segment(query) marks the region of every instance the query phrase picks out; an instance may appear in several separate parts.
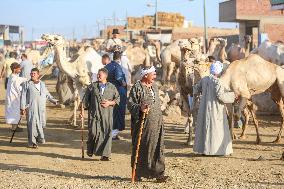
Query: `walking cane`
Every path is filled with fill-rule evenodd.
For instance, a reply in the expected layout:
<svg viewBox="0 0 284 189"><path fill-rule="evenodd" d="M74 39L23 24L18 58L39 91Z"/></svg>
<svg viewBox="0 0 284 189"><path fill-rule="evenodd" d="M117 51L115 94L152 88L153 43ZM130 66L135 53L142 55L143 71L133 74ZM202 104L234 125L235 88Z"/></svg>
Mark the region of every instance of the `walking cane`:
<svg viewBox="0 0 284 189"><path fill-rule="evenodd" d="M234 139L234 135L233 131L234 125L234 104L232 104L232 110L231 121L230 128L230 132L232 139L233 141Z"/></svg>
<svg viewBox="0 0 284 189"><path fill-rule="evenodd" d="M81 104L81 114L82 112L81 121L81 145L82 155L82 159L84 159L84 114L83 101Z"/></svg>
<svg viewBox="0 0 284 189"><path fill-rule="evenodd" d="M135 159L134 164L132 170L132 183L134 183L135 179L136 171L136 167L139 155L140 144L143 130L144 126L145 119L147 114L148 114L148 110L145 112L143 112L142 116L141 125L140 123L140 128L138 136L137 144L136 148Z"/></svg>
<svg viewBox="0 0 284 189"><path fill-rule="evenodd" d="M15 131L14 129L11 137L10 142L11 144L14 137L16 131L20 124L22 117L23 116L21 116L15 129Z"/></svg>

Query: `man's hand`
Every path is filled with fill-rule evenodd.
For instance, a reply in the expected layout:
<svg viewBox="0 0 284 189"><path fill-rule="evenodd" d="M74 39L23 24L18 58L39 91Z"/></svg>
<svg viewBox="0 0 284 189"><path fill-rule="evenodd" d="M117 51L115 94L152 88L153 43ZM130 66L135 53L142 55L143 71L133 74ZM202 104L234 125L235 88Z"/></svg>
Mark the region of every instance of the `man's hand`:
<svg viewBox="0 0 284 189"><path fill-rule="evenodd" d="M25 109L21 109L20 112L21 115L25 115L26 114L26 110Z"/></svg>
<svg viewBox="0 0 284 189"><path fill-rule="evenodd" d="M240 96L235 93L235 101L238 101L240 97L238 97Z"/></svg>
<svg viewBox="0 0 284 189"><path fill-rule="evenodd" d="M125 87L127 86L127 83L123 81L122 82L122 86Z"/></svg>
<svg viewBox="0 0 284 189"><path fill-rule="evenodd" d="M148 112L149 110L149 105L147 104L142 104L140 108L140 110L144 113Z"/></svg>
<svg viewBox="0 0 284 189"><path fill-rule="evenodd" d="M104 100L101 102L101 106L105 108L110 106L114 104L113 101L108 100Z"/></svg>

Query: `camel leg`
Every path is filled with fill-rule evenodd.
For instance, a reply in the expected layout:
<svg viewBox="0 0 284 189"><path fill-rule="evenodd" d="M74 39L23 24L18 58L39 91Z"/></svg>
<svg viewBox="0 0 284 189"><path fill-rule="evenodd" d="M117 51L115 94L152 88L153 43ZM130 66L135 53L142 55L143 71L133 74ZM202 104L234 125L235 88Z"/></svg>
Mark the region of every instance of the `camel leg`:
<svg viewBox="0 0 284 189"><path fill-rule="evenodd" d="M275 141L272 142L275 143L280 143L283 129L284 127L284 108L283 97L278 103L279 108L282 118L282 124L280 128L279 132Z"/></svg>
<svg viewBox="0 0 284 189"><path fill-rule="evenodd" d="M238 138L242 139L245 139L246 138L245 133L245 131L249 121L249 112L248 108L245 108L243 112L244 114L245 119L245 123L242 128L242 132L240 137Z"/></svg>
<svg viewBox="0 0 284 189"><path fill-rule="evenodd" d="M188 136L187 145L189 145L189 146L193 145L193 118L192 114L189 114L188 116L188 120L187 120L189 128Z"/></svg>
<svg viewBox="0 0 284 189"><path fill-rule="evenodd" d="M239 120L241 116L241 112L243 111L246 106L247 102L248 99L244 97L242 97L240 101L238 109L235 113L235 115L237 119L238 120Z"/></svg>
<svg viewBox="0 0 284 189"><path fill-rule="evenodd" d="M172 75L174 71L175 64L176 63L172 62L171 63L169 66L167 78L167 81L170 81Z"/></svg>
<svg viewBox="0 0 284 189"><path fill-rule="evenodd" d="M79 103L79 99L80 98L76 97L74 103L73 114L70 119L71 121L71 125L73 126L77 126L77 111Z"/></svg>
<svg viewBox="0 0 284 189"><path fill-rule="evenodd" d="M261 142L259 131L259 126L257 118L256 120L256 115L252 108L249 109L249 110L252 116L254 123L256 131L257 136L256 143L256 144L260 144Z"/></svg>
<svg viewBox="0 0 284 189"><path fill-rule="evenodd" d="M162 66L162 72L163 70L162 77L162 81L164 85L166 83L167 73L168 67L166 63L165 65Z"/></svg>

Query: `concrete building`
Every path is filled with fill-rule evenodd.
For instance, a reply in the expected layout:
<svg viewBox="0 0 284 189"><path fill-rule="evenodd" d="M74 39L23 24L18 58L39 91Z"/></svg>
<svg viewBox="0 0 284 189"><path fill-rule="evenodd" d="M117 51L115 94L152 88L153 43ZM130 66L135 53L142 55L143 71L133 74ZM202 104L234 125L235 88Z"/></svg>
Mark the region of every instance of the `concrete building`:
<svg viewBox="0 0 284 189"><path fill-rule="evenodd" d="M0 46L7 45L11 45L12 41L11 42L10 34L14 34L18 35L17 43L23 44L23 27L18 26L6 25L0 25Z"/></svg>
<svg viewBox="0 0 284 189"><path fill-rule="evenodd" d="M253 41L252 47L256 46L267 36L270 40L275 41L279 40L284 41L284 15L283 10L275 10L275 8L272 8L272 5L282 7L278 5L284 4L284 0L230 0L219 3L219 22L239 22L240 44L242 44L242 40L244 35L252 35Z"/></svg>

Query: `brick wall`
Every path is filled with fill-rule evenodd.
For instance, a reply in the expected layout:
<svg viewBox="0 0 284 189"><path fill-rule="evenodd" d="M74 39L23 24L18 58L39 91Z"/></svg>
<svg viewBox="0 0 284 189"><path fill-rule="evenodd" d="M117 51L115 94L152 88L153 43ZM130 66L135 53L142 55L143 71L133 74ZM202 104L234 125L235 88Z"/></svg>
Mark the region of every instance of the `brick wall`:
<svg viewBox="0 0 284 189"><path fill-rule="evenodd" d="M236 0L237 12L237 17L240 16L258 16L262 15L269 16L278 16L276 15L282 16L280 15L284 16L284 14L281 13L281 10L271 10L271 7L270 0Z"/></svg>
<svg viewBox="0 0 284 189"><path fill-rule="evenodd" d="M275 41L280 40L284 42L284 25L278 24L264 24L264 32L269 34L268 35L268 36L270 40Z"/></svg>

